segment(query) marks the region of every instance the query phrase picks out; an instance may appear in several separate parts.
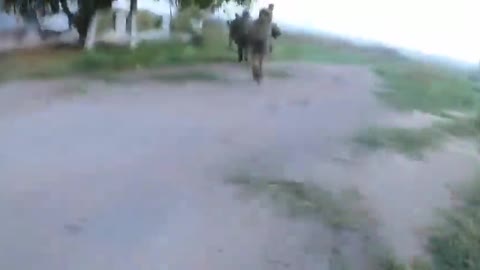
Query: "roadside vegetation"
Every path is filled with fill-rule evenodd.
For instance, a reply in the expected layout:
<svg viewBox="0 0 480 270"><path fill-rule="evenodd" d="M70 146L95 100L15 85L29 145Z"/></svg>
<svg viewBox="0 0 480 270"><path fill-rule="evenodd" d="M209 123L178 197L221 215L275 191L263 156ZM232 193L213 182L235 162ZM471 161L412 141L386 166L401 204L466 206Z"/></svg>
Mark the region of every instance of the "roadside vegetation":
<svg viewBox="0 0 480 270"><path fill-rule="evenodd" d="M455 191L457 203L453 209L441 211L440 219L436 225L432 227L430 236L427 248L432 257L433 269L438 270L448 270L452 269L459 270L463 270L480 269L480 191L480 175L461 186Z"/></svg>
<svg viewBox="0 0 480 270"><path fill-rule="evenodd" d="M426 246L427 256L413 258L410 262L404 263L397 260L392 250L376 233L376 223L369 214L362 201L362 196L355 190L347 190L332 192L315 184L287 179L254 175L246 173L241 173L227 179L229 182L239 186L248 199L253 195L268 198L272 203L273 210L286 216L298 219L307 219L318 223L329 228L334 238L343 239L347 237L349 241L335 241L330 254L330 262L329 269L410 270L467 270L480 269L480 206L480 176L453 191L455 195L456 203L454 208L440 211L437 223L430 227ZM343 252L353 247L360 248L354 252L358 257L352 257Z"/></svg>
<svg viewBox="0 0 480 270"><path fill-rule="evenodd" d="M152 41L140 44L138 49L132 50L121 47L106 47L98 46L95 50L88 52L76 48L46 48L3 55L0 59L0 80L8 80L24 78L51 78L75 75L97 76L117 73L121 71L158 68L165 66L198 64L226 62L231 63L236 61L235 51L227 49L226 23L206 20L204 24L203 36L201 42L195 46L183 43L174 38L167 42L156 42ZM358 64L374 62L384 58L390 58L392 52L386 53L379 49L360 49L346 42L331 39L315 38L301 34L292 34L286 33L276 41L273 59L277 61L307 61L346 64L354 63ZM179 27L183 24L178 23Z"/></svg>
<svg viewBox="0 0 480 270"><path fill-rule="evenodd" d="M228 182L239 186L241 191L249 198L253 195L268 198L272 203L273 210L288 217L313 221L329 229L333 239L330 254L324 254L325 248L319 256L327 256L329 260L328 270L334 270L340 269L373 270L431 270L435 269L428 258L414 258L410 263L401 263L395 256L393 251L376 232L377 224L372 218L364 204L362 196L355 189L349 189L333 192L315 184L281 178L261 176L244 173L240 173L228 179ZM437 240L437 236L431 236L432 249L445 244L440 242L449 240L442 238ZM437 268L442 270L453 268ZM477 269L475 268L461 268L465 269ZM438 236L444 237L443 233Z"/></svg>
<svg viewBox="0 0 480 270"><path fill-rule="evenodd" d="M345 190L338 192L332 192L315 184L275 177L260 176L246 173L240 173L226 180L231 183L237 185L246 197L258 196L268 199L272 204L272 210L291 218L308 220L326 228L333 238L329 252L325 247L321 249L319 256L326 256L329 262L328 269L334 270L338 269L379 270L398 268L388 268L392 266L401 265L395 259L390 250L375 233L374 222L369 218L368 211L363 207L361 195L355 190ZM319 239L319 242L327 243L330 236L324 235L325 239Z"/></svg>
<svg viewBox="0 0 480 270"><path fill-rule="evenodd" d="M449 139L460 139L474 141L473 146L478 141L480 133L480 118L477 116L465 117L458 118L452 117L445 121L439 122L427 127L419 128L391 127L370 127L361 131L354 138L355 142L372 150L389 150L404 154L409 157L416 159L423 159L429 151L440 150Z"/></svg>

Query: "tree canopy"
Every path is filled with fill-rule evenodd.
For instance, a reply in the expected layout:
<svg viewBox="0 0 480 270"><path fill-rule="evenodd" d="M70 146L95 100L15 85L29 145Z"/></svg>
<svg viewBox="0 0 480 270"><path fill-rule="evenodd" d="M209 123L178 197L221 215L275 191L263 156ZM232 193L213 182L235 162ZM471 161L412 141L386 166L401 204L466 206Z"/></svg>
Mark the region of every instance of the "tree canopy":
<svg viewBox="0 0 480 270"><path fill-rule="evenodd" d="M107 8L111 8L112 0L77 0L78 4L78 11L75 15L71 11L68 4L68 0L4 0L3 10L9 12L13 12L20 15L26 19L31 21L33 19L38 22L36 13L45 14L47 9L49 9L54 13L58 13L61 9L68 17L70 26L75 26L80 35L80 42L84 41L89 26L95 10ZM232 2L242 5L249 5L253 0L169 0L173 4L182 9L190 7L194 5L202 9L210 8L212 10L219 8L222 4ZM138 0L131 0L131 6L136 8Z"/></svg>
<svg viewBox="0 0 480 270"><path fill-rule="evenodd" d="M39 9L47 7L51 8L52 12L56 13L60 11L62 4L69 6L67 0L4 0L4 4L3 8L7 11L12 11L14 8L16 12L22 12L22 7L26 8L30 7ZM252 0L170 0L176 5L182 8L185 8L190 6L195 5L203 9L213 7L218 7L225 3L234 2L240 5L248 5ZM111 6L112 0L76 0L81 4L91 4L96 7L101 8L106 8Z"/></svg>

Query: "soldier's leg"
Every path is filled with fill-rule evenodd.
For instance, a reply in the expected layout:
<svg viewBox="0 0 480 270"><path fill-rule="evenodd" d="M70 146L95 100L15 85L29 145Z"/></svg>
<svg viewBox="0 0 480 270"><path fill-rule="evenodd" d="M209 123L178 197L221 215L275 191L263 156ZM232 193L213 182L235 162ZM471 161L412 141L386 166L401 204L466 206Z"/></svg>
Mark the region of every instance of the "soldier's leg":
<svg viewBox="0 0 480 270"><path fill-rule="evenodd" d="M266 49L267 43L266 45L266 40L258 40L252 43L252 59L251 57L252 73L253 79L258 83L260 83L262 79L262 65L264 54L265 56Z"/></svg>
<svg viewBox="0 0 480 270"><path fill-rule="evenodd" d="M236 43L237 47L238 62L242 62L246 56L245 55L245 49L246 45L245 38L243 37L238 37L235 43Z"/></svg>
<svg viewBox="0 0 480 270"><path fill-rule="evenodd" d="M261 82L261 74L259 62L259 56L257 53L253 53L255 54L252 54L251 62L252 70L252 76L255 82L259 83Z"/></svg>
<svg viewBox="0 0 480 270"><path fill-rule="evenodd" d="M263 78L263 67L264 55L260 55L259 58L259 75L261 81Z"/></svg>
<svg viewBox="0 0 480 270"><path fill-rule="evenodd" d="M243 39L243 61L244 59L247 63L248 62L249 48L248 38L246 35Z"/></svg>
<svg viewBox="0 0 480 270"><path fill-rule="evenodd" d="M263 80L263 64L266 54L267 56L268 48L269 44L264 43L263 45L262 43L262 50L259 54L259 60L258 58L259 64L258 62L259 68L259 79L260 81Z"/></svg>
<svg viewBox="0 0 480 270"><path fill-rule="evenodd" d="M237 44L237 50L238 62L242 62L243 58L243 56L244 48L240 45L242 44Z"/></svg>
<svg viewBox="0 0 480 270"><path fill-rule="evenodd" d="M272 38L270 37L269 36L265 42L264 49L264 55L270 58L271 57L270 53L271 55L272 49L271 51Z"/></svg>

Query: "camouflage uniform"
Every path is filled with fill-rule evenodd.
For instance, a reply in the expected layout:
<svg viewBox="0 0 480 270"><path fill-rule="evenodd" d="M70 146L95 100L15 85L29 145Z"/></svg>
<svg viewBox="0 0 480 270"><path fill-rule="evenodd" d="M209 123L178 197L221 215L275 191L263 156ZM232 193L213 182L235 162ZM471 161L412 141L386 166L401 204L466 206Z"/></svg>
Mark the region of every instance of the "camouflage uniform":
<svg viewBox="0 0 480 270"><path fill-rule="evenodd" d="M238 23L239 19L240 21L240 16L237 14L235 14L235 19L231 20L232 21L227 21L227 24L229 28L229 40L228 44L229 48L231 48L233 43L235 33Z"/></svg>
<svg viewBox="0 0 480 270"><path fill-rule="evenodd" d="M273 34L273 26L274 28L273 19L273 13L274 5L270 3L267 9L270 13L270 23L272 23L271 33L272 32ZM272 39L269 36L268 43L269 53L272 53L273 49ZM279 27L275 25L275 27L276 27L278 28Z"/></svg>
<svg viewBox="0 0 480 270"><path fill-rule="evenodd" d="M266 9L262 9L259 13L259 18L255 20L250 28L249 33L249 47L252 57L251 61L252 69L252 73L254 80L259 84L263 77L263 63L264 57L268 51L269 41L268 41L271 35L271 13Z"/></svg>
<svg viewBox="0 0 480 270"><path fill-rule="evenodd" d="M233 32L232 36L237 46L238 61L240 62L244 60L248 60L247 54L248 44L248 35L250 27L252 22L251 21L250 14L248 11L244 11L241 16L232 27Z"/></svg>

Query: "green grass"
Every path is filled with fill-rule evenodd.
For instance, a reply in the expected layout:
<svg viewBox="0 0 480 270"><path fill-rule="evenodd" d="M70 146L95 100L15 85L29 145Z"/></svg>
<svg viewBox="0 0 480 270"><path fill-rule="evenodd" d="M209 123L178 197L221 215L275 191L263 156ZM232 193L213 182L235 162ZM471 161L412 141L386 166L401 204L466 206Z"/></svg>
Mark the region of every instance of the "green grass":
<svg viewBox="0 0 480 270"><path fill-rule="evenodd" d="M275 206L280 206L290 217L303 217L318 218L325 224L335 229L346 230L354 230L366 224L365 213L359 209L355 209L361 199L360 194L353 190L346 190L338 195L314 185L302 182L298 182L286 179L276 179L260 178L249 175L240 175L230 179L230 181L258 194L267 194L273 201Z"/></svg>
<svg viewBox="0 0 480 270"><path fill-rule="evenodd" d="M365 146L372 150L386 149L391 150L405 154L410 157L419 159L423 158L423 154L425 150L431 150L440 147L443 139L445 138L445 134L436 128L423 128L419 129L399 128L388 128L372 127L360 132L354 139L355 142Z"/></svg>
<svg viewBox="0 0 480 270"><path fill-rule="evenodd" d="M471 118L470 117L464 118L455 118L450 121L443 123L437 125L438 128L449 135L461 138L480 138L480 115Z"/></svg>
<svg viewBox="0 0 480 270"><path fill-rule="evenodd" d="M224 24L213 21L204 22L203 45L196 47L173 40L165 43L153 42L141 44L137 49L132 51L126 48L116 47L99 47L89 53L79 49L39 49L10 55L0 61L0 80L4 80L37 77L45 78L52 77L59 77L78 74L84 74L88 75L113 73L119 71L125 71L135 69L147 69L156 68L168 65L187 65L197 63L227 62L236 63L236 53L227 48L227 37ZM347 43L300 35L286 34L275 42L273 59L277 61L309 61L331 63L372 63L376 62L375 58L382 58L381 54L372 51L360 49ZM274 77L286 77L286 74L275 74Z"/></svg>
<svg viewBox="0 0 480 270"><path fill-rule="evenodd" d="M476 110L480 104L480 94L475 83L466 73L435 65L407 59L390 50L372 47L359 47L346 43L324 39L315 39L295 36L276 41L274 55L278 59L315 62L333 64L353 64L369 66L383 81L383 91L377 91L378 97L394 108L402 111L415 110L439 114L446 110L469 111Z"/></svg>
<svg viewBox="0 0 480 270"><path fill-rule="evenodd" d="M473 270L480 269L480 176L477 176L474 180L461 188L458 193L459 205L450 210L444 210L441 214L441 220L437 225L433 226L428 243L428 250L432 258L433 265L435 270Z"/></svg>
<svg viewBox="0 0 480 270"><path fill-rule="evenodd" d="M340 242L334 245L330 260L331 264L329 269L363 269L367 266L371 270L431 270L428 261L417 259L413 260L408 266L398 261L391 250L375 232L376 227L362 201L362 197L355 189L348 189L335 193L311 183L299 182L287 179L271 178L241 173L227 180L239 186L250 195L267 195L275 207L292 218L300 219L305 218L312 219L331 228L335 238L340 236L344 232L350 232L358 236L357 240L361 241L360 247L364 262L360 268L355 259L343 253L344 244L352 244L353 238L347 243Z"/></svg>
<svg viewBox="0 0 480 270"><path fill-rule="evenodd" d="M221 35L222 27L214 23L205 23L204 44L200 47L196 47L174 40L167 42L153 42L143 43L135 50L131 50L121 47L99 47L92 51L88 52L78 49L38 49L10 54L0 61L0 80L7 80L37 77L44 78L61 77L71 75L105 75L121 71L126 71L134 69L147 69L175 65L185 65L197 63L226 62L235 62L235 53L227 49L226 37Z"/></svg>
<svg viewBox="0 0 480 270"><path fill-rule="evenodd" d="M474 85L465 74L458 73L430 65L426 64L417 63L409 61L402 63L387 63L375 66L375 70L378 75L384 79L385 87L390 91L380 91L378 95L396 108L402 110L410 110L414 109L432 113L438 114L447 109L452 109L462 111L469 111L473 109L477 106L479 99L478 93L474 89Z"/></svg>
<svg viewBox="0 0 480 270"><path fill-rule="evenodd" d="M451 209L441 210L437 225L433 225L428 236L427 252L430 260L417 260L411 263L410 268L397 262L394 257L385 256L381 257L381 269L403 269L426 270L469 270L480 269L480 173L474 180L462 186L454 192L457 205ZM436 124L432 128L416 129L390 128L375 128L369 129L357 138L357 142L364 144L374 149L386 148L401 152L418 157L426 150L441 146L441 141L450 136L465 138L479 138L480 131L479 116L475 118L462 118Z"/></svg>
<svg viewBox="0 0 480 270"><path fill-rule="evenodd" d="M421 159L426 151L439 149L446 140L452 137L463 139L480 139L480 115L473 118L466 117L464 118L449 118L445 121L434 123L431 127L419 128L383 127L372 127L361 131L354 138L355 142L372 150L386 149L401 153L413 158Z"/></svg>
<svg viewBox="0 0 480 270"><path fill-rule="evenodd" d="M137 13L137 29L140 31L153 29L160 28L162 24L161 25L162 20L161 16L155 15L155 14L145 10L138 10ZM108 30L113 30L114 25L113 20L113 14L114 14L113 10L102 10L99 15L100 15L98 20L97 27L97 33L103 33Z"/></svg>
<svg viewBox="0 0 480 270"><path fill-rule="evenodd" d="M389 49L374 47L359 47L348 43L335 40L292 35L291 37L278 40L275 44L275 55L278 59L297 60L334 64L354 64L370 66L378 76L383 79L385 91L378 91L378 97L396 109L401 110L418 110L436 114L440 114L445 110L471 111L476 109L480 105L479 92L469 74L433 64L410 60Z"/></svg>

